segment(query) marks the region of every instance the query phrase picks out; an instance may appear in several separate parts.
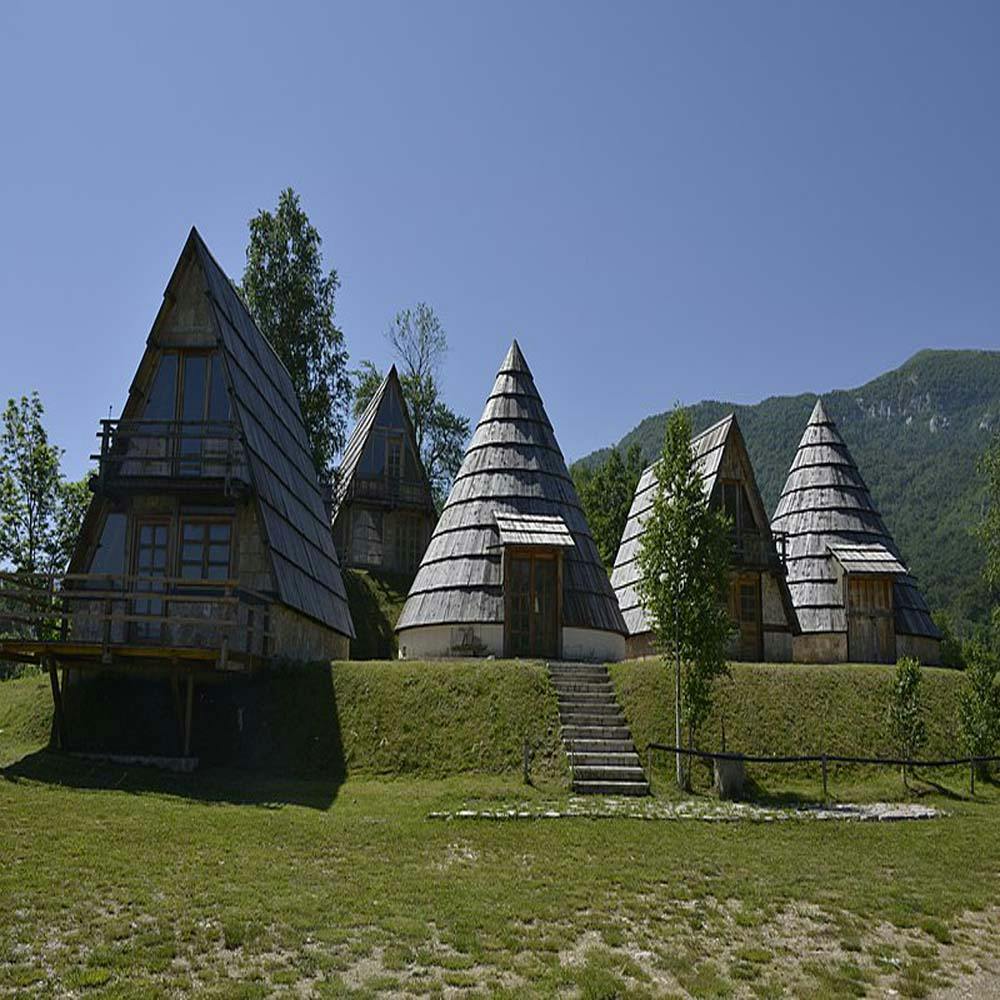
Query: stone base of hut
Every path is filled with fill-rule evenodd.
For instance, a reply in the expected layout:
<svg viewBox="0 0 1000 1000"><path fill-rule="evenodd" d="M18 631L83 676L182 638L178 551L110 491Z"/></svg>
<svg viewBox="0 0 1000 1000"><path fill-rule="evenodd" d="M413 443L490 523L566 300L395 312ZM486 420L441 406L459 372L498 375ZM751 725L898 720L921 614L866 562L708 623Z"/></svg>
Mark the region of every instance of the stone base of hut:
<svg viewBox="0 0 1000 1000"><path fill-rule="evenodd" d="M399 655L401 659L422 660L449 657L489 656L500 658L505 656L503 624L486 624L422 626L398 631ZM561 659L586 662L616 662L626 657L626 642L624 637L616 633L588 629L563 627Z"/></svg>
<svg viewBox="0 0 1000 1000"><path fill-rule="evenodd" d="M837 663L848 662L848 645L846 633L810 633L795 637L793 641L794 661L798 663ZM896 634L896 658L914 657L924 665L938 665L940 661L940 641L931 637Z"/></svg>

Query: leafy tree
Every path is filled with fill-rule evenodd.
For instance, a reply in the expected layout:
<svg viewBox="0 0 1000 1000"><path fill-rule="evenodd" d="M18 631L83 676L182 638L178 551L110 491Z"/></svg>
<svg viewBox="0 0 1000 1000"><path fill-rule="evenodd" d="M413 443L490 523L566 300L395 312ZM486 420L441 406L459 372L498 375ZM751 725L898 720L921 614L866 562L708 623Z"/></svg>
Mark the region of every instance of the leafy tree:
<svg viewBox="0 0 1000 1000"><path fill-rule="evenodd" d="M90 496L86 480L67 483L60 470L62 450L50 444L43 423L44 409L37 392L29 397L9 400L3 414L0 436L0 561L18 572L48 574L62 572L70 558Z"/></svg>
<svg viewBox="0 0 1000 1000"><path fill-rule="evenodd" d="M913 759L926 742L927 736L925 717L925 708L921 694L921 665L917 659L905 657L897 661L887 713L891 737L899 755L905 759ZM907 784L908 767L903 764L902 771L903 783Z"/></svg>
<svg viewBox="0 0 1000 1000"><path fill-rule="evenodd" d="M711 711L714 679L728 673L726 650L732 627L726 606L731 546L729 522L723 512L711 509L704 493L700 472L691 445L691 422L685 410L677 407L668 419L661 457L656 468L656 489L637 557L640 571L639 589L658 647L664 657L672 656L675 663L675 702L677 746L681 739L681 720L687 725L689 746L694 746L699 730ZM688 782L679 753L676 760L678 784L686 788Z"/></svg>
<svg viewBox="0 0 1000 1000"><path fill-rule="evenodd" d="M623 460L620 450L612 449L603 463L592 469L578 462L572 469L574 483L604 566L610 571L613 567L639 479L643 470L642 454L639 445L634 443L628 449Z"/></svg>
<svg viewBox="0 0 1000 1000"><path fill-rule="evenodd" d="M991 756L995 753L1000 733L1000 689L996 680L1000 662L996 646L988 642L982 636L967 642L965 651L966 657L965 680L959 703L959 731L964 747L969 755L975 757ZM987 765L983 764L976 767L981 777L989 770Z"/></svg>
<svg viewBox="0 0 1000 1000"><path fill-rule="evenodd" d="M299 400L318 473L332 476L334 457L343 449L351 389L343 334L334 321L335 296L340 284L336 270L324 271L320 236L302 209L298 195L290 188L281 192L275 213L262 209L250 222L242 293L259 328L269 340L289 372Z"/></svg>
<svg viewBox="0 0 1000 1000"><path fill-rule="evenodd" d="M978 535L985 549L986 559L984 570L984 580L994 599L1000 596L1000 434L996 434L979 463L979 471L986 479L986 505L981 523L978 529ZM1000 606L995 601L993 610L994 628L1000 634Z"/></svg>
<svg viewBox="0 0 1000 1000"><path fill-rule="evenodd" d="M439 507L443 504L455 475L460 468L470 428L469 420L449 408L441 399L440 370L447 352L447 337L442 325L431 307L425 303L397 313L386 334L398 362L401 386L414 429L418 449ZM355 375L355 417L360 416L385 377L371 361L364 361Z"/></svg>

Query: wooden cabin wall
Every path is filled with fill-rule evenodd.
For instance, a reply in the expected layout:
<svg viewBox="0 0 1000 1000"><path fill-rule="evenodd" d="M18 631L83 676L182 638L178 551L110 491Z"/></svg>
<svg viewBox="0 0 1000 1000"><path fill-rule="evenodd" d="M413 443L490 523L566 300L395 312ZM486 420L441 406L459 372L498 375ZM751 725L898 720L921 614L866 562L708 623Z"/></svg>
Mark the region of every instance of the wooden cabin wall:
<svg viewBox="0 0 1000 1000"><path fill-rule="evenodd" d="M762 575L762 602L764 662L790 662L793 657L793 623L788 620L786 609L781 597L780 585L774 574L766 573Z"/></svg>
<svg viewBox="0 0 1000 1000"><path fill-rule="evenodd" d="M269 624L271 656L278 661L286 660L304 662L326 662L349 659L349 638L283 605L272 604Z"/></svg>

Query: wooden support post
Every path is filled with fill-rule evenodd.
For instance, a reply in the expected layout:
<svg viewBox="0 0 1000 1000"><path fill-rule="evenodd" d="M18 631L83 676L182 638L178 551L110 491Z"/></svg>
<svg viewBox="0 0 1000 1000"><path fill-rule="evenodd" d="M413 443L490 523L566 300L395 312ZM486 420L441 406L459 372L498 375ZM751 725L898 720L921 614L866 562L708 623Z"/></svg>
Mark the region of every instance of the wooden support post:
<svg viewBox="0 0 1000 1000"><path fill-rule="evenodd" d="M824 751L822 755L822 771L823 793L823 799L825 805L829 802L828 789L828 765L827 756Z"/></svg>
<svg viewBox="0 0 1000 1000"><path fill-rule="evenodd" d="M187 757L190 756L193 703L193 696L194 682L193 675L189 673L187 680L186 701L184 725L183 756Z"/></svg>
<svg viewBox="0 0 1000 1000"><path fill-rule="evenodd" d="M178 676L176 669L176 664L174 669L170 674L170 683L177 725L178 743L179 748L183 751L184 731L184 712L180 692Z"/></svg>
<svg viewBox="0 0 1000 1000"><path fill-rule="evenodd" d="M526 737L523 741L523 770L524 784L531 785L530 768L530 754L531 756L530 746Z"/></svg>
<svg viewBox="0 0 1000 1000"><path fill-rule="evenodd" d="M54 657L47 657L47 663L54 704L54 711L56 734L59 749L64 750L68 748L64 710L57 667Z"/></svg>

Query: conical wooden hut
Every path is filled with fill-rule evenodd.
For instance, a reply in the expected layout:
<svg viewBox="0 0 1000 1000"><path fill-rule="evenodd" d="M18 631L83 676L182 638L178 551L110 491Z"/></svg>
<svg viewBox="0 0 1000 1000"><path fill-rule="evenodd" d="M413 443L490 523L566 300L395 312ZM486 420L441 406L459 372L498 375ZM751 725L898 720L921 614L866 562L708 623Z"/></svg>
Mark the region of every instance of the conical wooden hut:
<svg viewBox="0 0 1000 1000"><path fill-rule="evenodd" d="M505 358L417 574L397 626L400 654L408 659L467 654L601 661L621 659L625 651L625 625L553 431L524 356L515 340Z"/></svg>
<svg viewBox="0 0 1000 1000"><path fill-rule="evenodd" d="M785 539L789 586L801 630L793 645L797 662L891 662L909 654L930 665L940 660L940 634L933 622L926 603L880 515L859 470L835 424L818 399L802 437L772 522L772 530Z"/></svg>
<svg viewBox="0 0 1000 1000"><path fill-rule="evenodd" d="M797 625L780 555L773 538L741 430L732 413L692 439L692 449L697 460L706 498L713 507L724 509L731 520L733 545L728 604L735 631L729 652L732 659L748 661L789 661L792 657L792 644ZM656 486L656 463L644 470L636 490L611 578L629 633L628 655L639 656L654 653L653 633L639 595L639 568L637 560L645 521L652 507Z"/></svg>

